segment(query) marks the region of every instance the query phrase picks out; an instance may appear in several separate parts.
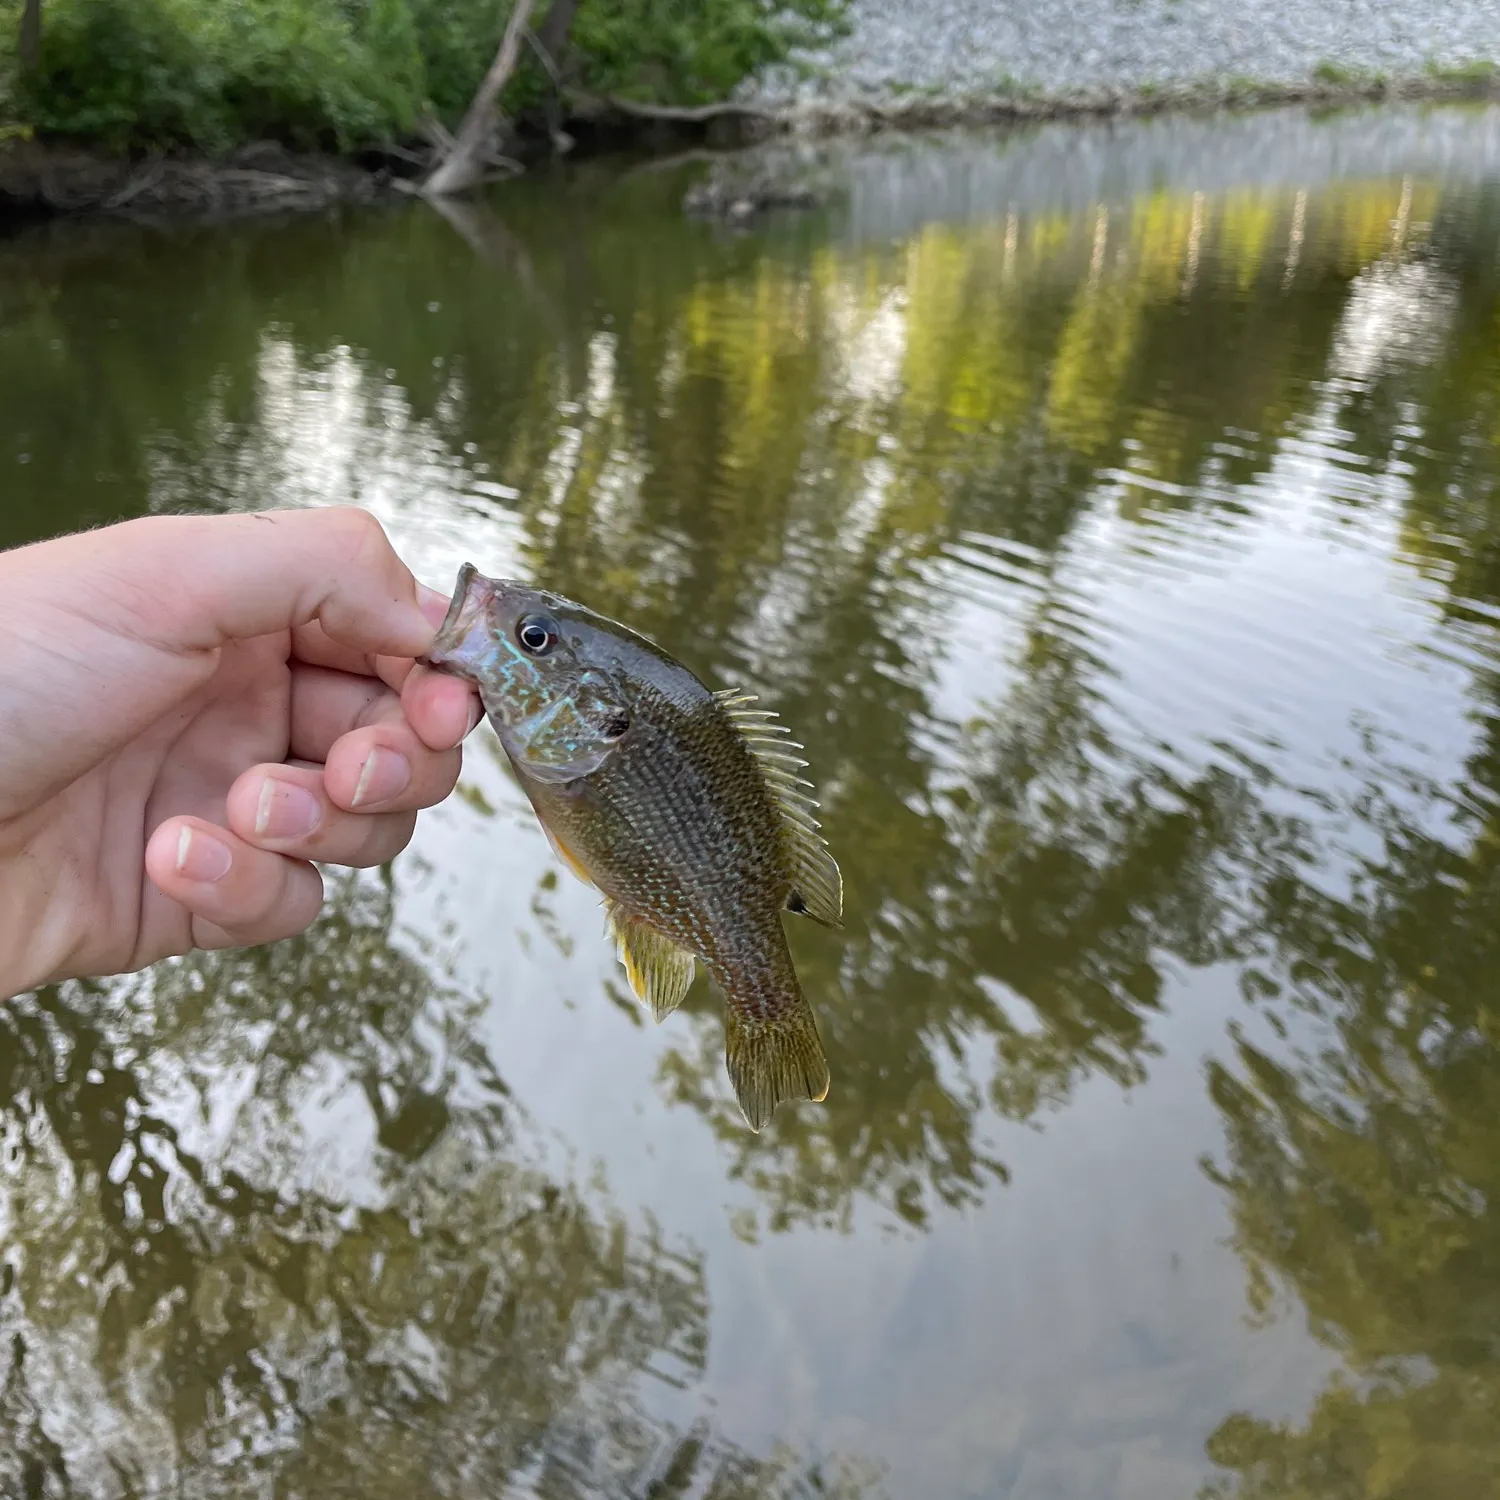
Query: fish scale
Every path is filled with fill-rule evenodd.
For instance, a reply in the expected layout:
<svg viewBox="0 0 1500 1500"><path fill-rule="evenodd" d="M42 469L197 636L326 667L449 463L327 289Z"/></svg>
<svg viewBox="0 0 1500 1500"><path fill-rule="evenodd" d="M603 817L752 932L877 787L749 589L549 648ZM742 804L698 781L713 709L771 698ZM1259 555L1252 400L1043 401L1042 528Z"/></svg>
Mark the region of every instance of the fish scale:
<svg viewBox="0 0 1500 1500"><path fill-rule="evenodd" d="M825 1099L831 1075L813 1013L798 980L780 915L788 909L833 928L842 927L842 880L819 829L809 783L795 773L806 765L774 715L743 693L711 690L655 642L570 600L516 581L487 578L466 562L427 662L474 682L518 780L562 861L604 895L609 927L633 990L659 1023L682 1003L700 961L725 997L727 1073L750 1128L760 1130L780 1103Z"/></svg>

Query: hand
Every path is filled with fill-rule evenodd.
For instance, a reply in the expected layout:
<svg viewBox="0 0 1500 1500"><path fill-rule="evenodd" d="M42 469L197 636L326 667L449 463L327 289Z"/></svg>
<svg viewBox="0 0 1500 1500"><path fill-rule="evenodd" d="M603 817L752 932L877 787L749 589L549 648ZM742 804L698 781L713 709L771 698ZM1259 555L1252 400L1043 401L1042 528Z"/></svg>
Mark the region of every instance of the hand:
<svg viewBox="0 0 1500 1500"><path fill-rule="evenodd" d="M319 912L324 888L312 861L359 867L383 864L408 844L418 809L442 801L457 783L463 738L480 716L477 700L465 683L414 666L444 616L447 599L419 587L372 516L349 508L221 516L141 519L0 554L0 997L67 977L125 972L191 949L261 944L302 931Z"/></svg>

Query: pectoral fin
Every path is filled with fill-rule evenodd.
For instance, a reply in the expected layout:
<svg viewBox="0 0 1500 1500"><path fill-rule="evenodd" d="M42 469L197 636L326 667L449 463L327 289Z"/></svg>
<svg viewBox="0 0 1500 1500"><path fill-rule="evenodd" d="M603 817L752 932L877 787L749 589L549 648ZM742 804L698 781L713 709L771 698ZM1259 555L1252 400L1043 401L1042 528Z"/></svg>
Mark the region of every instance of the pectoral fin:
<svg viewBox="0 0 1500 1500"><path fill-rule="evenodd" d="M695 958L609 899L606 904L608 927L617 944L619 957L635 995L650 1011L658 1023L679 1006L688 992L695 974Z"/></svg>
<svg viewBox="0 0 1500 1500"><path fill-rule="evenodd" d="M589 872L542 818L538 815L538 820L552 849L562 863L580 880L586 885L593 886L594 882Z"/></svg>

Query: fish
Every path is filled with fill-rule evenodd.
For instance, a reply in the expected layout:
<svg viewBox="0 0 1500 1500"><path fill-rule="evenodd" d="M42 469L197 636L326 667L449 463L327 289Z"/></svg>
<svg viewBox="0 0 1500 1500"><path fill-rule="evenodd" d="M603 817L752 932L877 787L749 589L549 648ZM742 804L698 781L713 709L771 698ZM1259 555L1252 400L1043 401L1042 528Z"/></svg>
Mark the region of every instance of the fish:
<svg viewBox="0 0 1500 1500"><path fill-rule="evenodd" d="M487 577L466 561L424 664L472 682L517 779L560 862L603 896L606 929L635 996L660 1024L683 1002L701 963L725 998L725 1069L748 1128L758 1134L780 1104L826 1100L832 1076L815 1017L798 980L781 914L790 911L836 931L843 927L843 876L822 832L800 745L754 695L732 688L711 688L648 637L558 594L517 580Z"/></svg>

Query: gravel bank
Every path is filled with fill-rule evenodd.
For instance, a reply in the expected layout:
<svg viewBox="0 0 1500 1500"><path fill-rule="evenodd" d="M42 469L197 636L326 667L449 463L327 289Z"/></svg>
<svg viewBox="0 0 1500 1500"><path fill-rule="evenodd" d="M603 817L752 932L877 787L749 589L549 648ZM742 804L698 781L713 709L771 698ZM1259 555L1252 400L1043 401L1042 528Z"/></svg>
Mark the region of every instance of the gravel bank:
<svg viewBox="0 0 1500 1500"><path fill-rule="evenodd" d="M1331 91L1380 78L1395 84L1434 84L1462 73L1488 83L1500 62L1500 4L1495 0L852 0L853 33L833 48L807 57L817 76L801 81L789 70L774 71L743 92L746 100L776 108L864 103L910 105L917 101L1016 97L1033 102L1086 102L1115 97L1277 91Z"/></svg>

